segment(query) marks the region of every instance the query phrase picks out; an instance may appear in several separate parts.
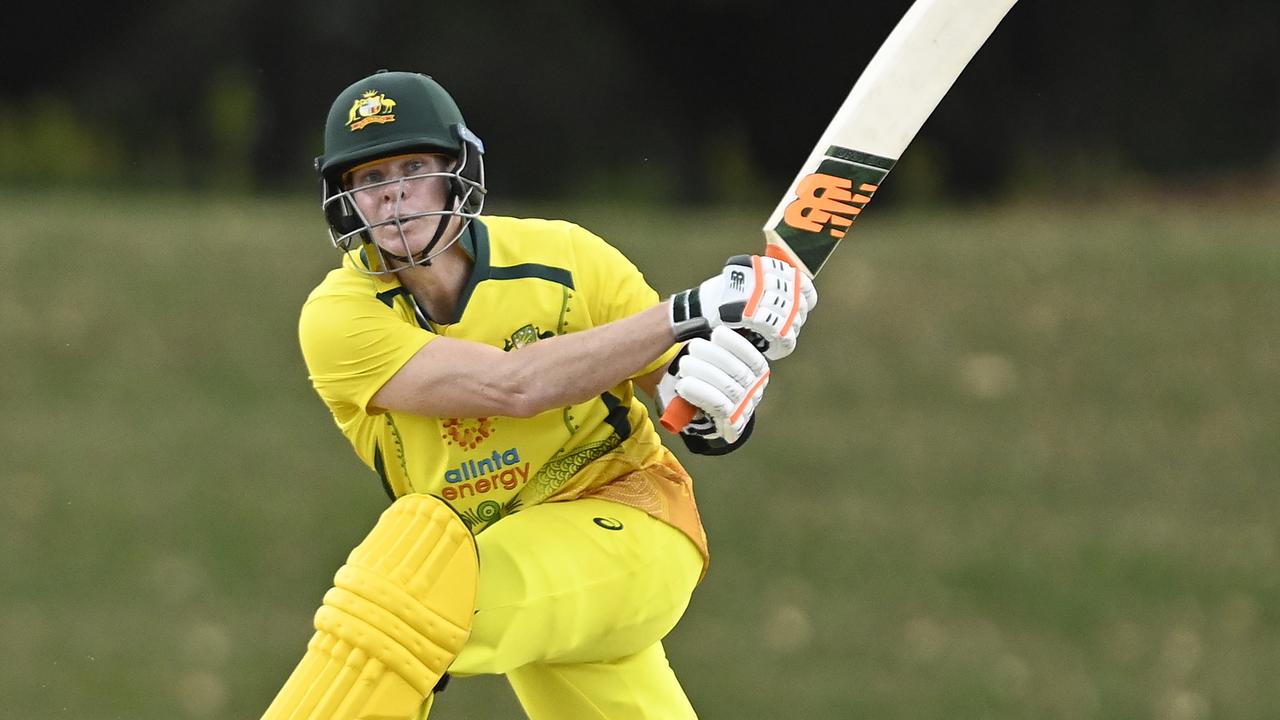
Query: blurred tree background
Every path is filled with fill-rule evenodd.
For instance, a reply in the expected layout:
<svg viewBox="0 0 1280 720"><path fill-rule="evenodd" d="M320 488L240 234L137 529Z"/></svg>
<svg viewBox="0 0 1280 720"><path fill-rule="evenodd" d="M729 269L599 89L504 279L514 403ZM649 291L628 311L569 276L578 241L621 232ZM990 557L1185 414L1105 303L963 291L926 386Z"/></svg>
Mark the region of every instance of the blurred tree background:
<svg viewBox="0 0 1280 720"><path fill-rule="evenodd" d="M118 183L208 190L289 192L309 187L310 160L319 152L326 106L342 87L380 67L417 70L433 75L456 95L470 123L488 144L494 192L517 197L576 195L704 202L757 202L789 180L861 69L908 4L905 0L870 3L690 0L441 3L392 1L366 3L155 0L121 4L90 4L68 19L58 3L31 4L23 31L7 34L0 110L0 183ZM1207 174L1275 177L1280 149L1280 5L1270 0L1243 0L1219 6L1188 0L1124 3L1082 0L1068 5L1027 1L1015 8L930 121L894 196L987 195L1156 178L1195 182Z"/></svg>

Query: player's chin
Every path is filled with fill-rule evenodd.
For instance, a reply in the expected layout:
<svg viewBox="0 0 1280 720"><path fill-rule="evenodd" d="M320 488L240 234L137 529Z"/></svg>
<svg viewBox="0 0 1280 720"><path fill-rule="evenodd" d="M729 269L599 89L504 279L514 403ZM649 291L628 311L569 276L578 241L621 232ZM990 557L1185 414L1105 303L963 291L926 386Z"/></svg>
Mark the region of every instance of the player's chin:
<svg viewBox="0 0 1280 720"><path fill-rule="evenodd" d="M417 242L411 241L407 243L403 242L398 238L392 241L378 242L377 245L382 252L396 258L407 258L416 256L423 252L427 246L427 242Z"/></svg>
<svg viewBox="0 0 1280 720"><path fill-rule="evenodd" d="M398 228L394 225L384 226L374 229L373 236L377 244L382 250L401 256L409 256L421 252L429 244L434 232L434 225L417 220L404 221Z"/></svg>

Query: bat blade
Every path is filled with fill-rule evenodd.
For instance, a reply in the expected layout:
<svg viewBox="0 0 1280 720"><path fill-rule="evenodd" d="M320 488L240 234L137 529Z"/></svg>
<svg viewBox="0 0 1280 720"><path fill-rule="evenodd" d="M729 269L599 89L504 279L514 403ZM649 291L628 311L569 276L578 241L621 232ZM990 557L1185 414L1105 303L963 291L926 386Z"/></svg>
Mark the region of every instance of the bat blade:
<svg viewBox="0 0 1280 720"><path fill-rule="evenodd" d="M764 227L767 255L790 262L811 278L820 271L920 128L967 64L1017 0L916 0L870 61ZM698 410L678 396L667 407L659 421L674 433L687 426Z"/></svg>
<svg viewBox="0 0 1280 720"><path fill-rule="evenodd" d="M907 11L864 70L763 229L769 255L791 262L812 278L818 273L857 219L899 157L970 60L1017 0L917 0Z"/></svg>

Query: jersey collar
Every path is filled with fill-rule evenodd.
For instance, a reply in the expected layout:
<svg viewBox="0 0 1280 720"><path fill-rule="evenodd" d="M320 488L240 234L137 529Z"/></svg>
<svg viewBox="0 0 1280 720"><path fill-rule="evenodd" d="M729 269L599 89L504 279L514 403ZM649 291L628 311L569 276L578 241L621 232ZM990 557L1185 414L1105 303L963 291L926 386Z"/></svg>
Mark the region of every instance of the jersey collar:
<svg viewBox="0 0 1280 720"><path fill-rule="evenodd" d="M458 242L473 262L471 273L462 291L457 312L459 320L463 315L468 303L477 285L490 277L490 246L488 229L479 218L473 218ZM400 288L401 284L397 276L393 274L370 276L376 295ZM351 262L359 262L368 267L366 258L362 248L359 260L347 256Z"/></svg>

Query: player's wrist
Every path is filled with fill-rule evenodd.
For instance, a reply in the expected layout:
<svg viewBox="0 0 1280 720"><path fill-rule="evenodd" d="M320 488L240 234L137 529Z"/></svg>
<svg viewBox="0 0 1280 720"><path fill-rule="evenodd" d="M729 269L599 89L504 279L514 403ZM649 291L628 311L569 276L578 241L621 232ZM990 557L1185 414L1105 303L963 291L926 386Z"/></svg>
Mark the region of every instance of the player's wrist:
<svg viewBox="0 0 1280 720"><path fill-rule="evenodd" d="M684 342L694 338L704 338L708 337L712 328L712 322L701 314L700 288L695 288L674 294L669 301L668 318L675 342Z"/></svg>
<svg viewBox="0 0 1280 720"><path fill-rule="evenodd" d="M741 318L741 309L745 304L746 296L736 297L744 291L747 272L742 266L749 270L751 265L750 256L742 255L730 258L722 271L694 287L675 294L671 298L670 312L674 329L677 324L699 319L703 322L701 332L698 325L691 323L682 327L686 335L676 338L683 341L698 337L707 338L713 328L726 324L724 319L726 308L735 321Z"/></svg>

